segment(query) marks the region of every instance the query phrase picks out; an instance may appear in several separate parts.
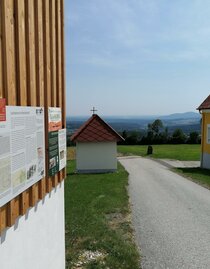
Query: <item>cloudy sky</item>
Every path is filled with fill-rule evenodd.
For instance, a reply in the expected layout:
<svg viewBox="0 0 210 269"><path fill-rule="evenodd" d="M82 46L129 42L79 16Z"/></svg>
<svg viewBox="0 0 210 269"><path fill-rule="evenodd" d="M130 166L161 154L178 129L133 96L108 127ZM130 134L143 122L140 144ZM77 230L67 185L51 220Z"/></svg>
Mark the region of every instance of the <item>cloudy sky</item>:
<svg viewBox="0 0 210 269"><path fill-rule="evenodd" d="M210 0L204 0L104 0L75 0L71 1L65 0L66 79L67 103L67 115L91 115L90 110L94 105L98 110L98 115L154 115L169 114L177 112L195 111L196 108L210 93Z"/></svg>

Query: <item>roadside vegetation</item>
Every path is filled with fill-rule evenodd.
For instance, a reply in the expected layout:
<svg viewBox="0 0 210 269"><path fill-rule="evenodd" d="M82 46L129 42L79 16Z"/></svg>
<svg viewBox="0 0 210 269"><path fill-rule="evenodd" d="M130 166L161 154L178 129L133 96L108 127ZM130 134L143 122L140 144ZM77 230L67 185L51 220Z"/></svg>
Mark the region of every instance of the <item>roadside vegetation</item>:
<svg viewBox="0 0 210 269"><path fill-rule="evenodd" d="M128 174L120 164L116 173L83 175L75 173L75 160L68 161L67 174L67 178L65 182L65 208L66 230L66 269L89 269L93 268L98 269L109 269L113 268L124 269L139 269L140 259L138 252L133 239L133 231L131 227L130 212L127 190L128 178ZM72 155L72 149L68 151Z"/></svg>
<svg viewBox="0 0 210 269"><path fill-rule="evenodd" d="M154 145L152 146L153 150L153 154L149 155L150 156L154 158L166 159L170 159L192 161L198 161L200 158L200 145L197 145L180 144L178 145ZM121 156L130 156L128 155L144 156L142 157L148 156L147 153L148 146L142 145L132 145L134 146L119 145L118 148L118 154Z"/></svg>
<svg viewBox="0 0 210 269"><path fill-rule="evenodd" d="M198 168L178 168L173 170L176 172L177 172L183 176L190 179L199 184L209 189L210 189L210 170L206 169Z"/></svg>

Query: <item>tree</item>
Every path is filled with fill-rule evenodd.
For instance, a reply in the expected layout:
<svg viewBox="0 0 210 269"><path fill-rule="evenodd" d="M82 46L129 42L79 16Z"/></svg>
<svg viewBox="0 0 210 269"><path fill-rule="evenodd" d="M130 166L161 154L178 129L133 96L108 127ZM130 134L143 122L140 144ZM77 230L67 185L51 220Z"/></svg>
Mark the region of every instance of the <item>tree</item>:
<svg viewBox="0 0 210 269"><path fill-rule="evenodd" d="M163 124L161 120L160 119L156 119L151 125L151 129L155 134L159 134L161 128L162 129L163 128Z"/></svg>
<svg viewBox="0 0 210 269"><path fill-rule="evenodd" d="M140 134L136 131L132 131L127 137L126 140L126 144L130 145L134 145L138 144L140 140L139 138Z"/></svg>
<svg viewBox="0 0 210 269"><path fill-rule="evenodd" d="M193 132L191 132L189 136L188 143L193 144L197 144L199 141L199 133L195 131Z"/></svg>
<svg viewBox="0 0 210 269"><path fill-rule="evenodd" d="M165 128L161 135L162 137L162 143L166 144L167 142L168 144L169 134L168 127L165 127Z"/></svg>
<svg viewBox="0 0 210 269"><path fill-rule="evenodd" d="M126 140L126 139L128 136L127 131L125 129L122 133L122 137Z"/></svg>
<svg viewBox="0 0 210 269"><path fill-rule="evenodd" d="M160 119L156 119L153 123L149 123L148 126L147 136L147 140L149 144L161 144L163 143L162 138L163 137L160 132L161 129L163 129L163 124L161 120Z"/></svg>
<svg viewBox="0 0 210 269"><path fill-rule="evenodd" d="M186 142L186 137L182 130L178 128L179 129L175 129L172 135L172 143L177 144L182 144Z"/></svg>

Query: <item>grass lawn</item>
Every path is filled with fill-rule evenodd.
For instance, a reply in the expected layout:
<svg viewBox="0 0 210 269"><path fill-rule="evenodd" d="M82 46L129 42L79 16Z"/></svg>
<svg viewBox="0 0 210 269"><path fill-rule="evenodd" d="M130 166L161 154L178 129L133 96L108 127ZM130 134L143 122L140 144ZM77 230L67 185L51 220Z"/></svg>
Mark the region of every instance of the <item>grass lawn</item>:
<svg viewBox="0 0 210 269"><path fill-rule="evenodd" d="M76 154L75 150L76 152L76 147L71 146L73 147L68 147L67 150L67 160L75 160L76 158Z"/></svg>
<svg viewBox="0 0 210 269"><path fill-rule="evenodd" d="M200 159L200 145L178 144L180 145L153 145L153 154L149 156L156 158L164 158L169 159L184 160L189 161L187 160L195 161ZM118 153L121 155L125 156L130 155L147 156L147 146L141 145L127 146L122 145L118 146Z"/></svg>
<svg viewBox="0 0 210 269"><path fill-rule="evenodd" d="M135 269L139 268L139 255L133 240L133 232L130 223L130 212L126 187L128 183L128 174L119 163L119 169L117 173L83 175L75 174L75 161L68 162L67 172L68 176L65 182L65 201L66 233L66 269L75 268L116 269ZM93 259L91 261L91 254Z"/></svg>
<svg viewBox="0 0 210 269"><path fill-rule="evenodd" d="M177 172L183 176L190 179L203 186L210 189L210 170L199 168L178 168L173 170L176 172Z"/></svg>

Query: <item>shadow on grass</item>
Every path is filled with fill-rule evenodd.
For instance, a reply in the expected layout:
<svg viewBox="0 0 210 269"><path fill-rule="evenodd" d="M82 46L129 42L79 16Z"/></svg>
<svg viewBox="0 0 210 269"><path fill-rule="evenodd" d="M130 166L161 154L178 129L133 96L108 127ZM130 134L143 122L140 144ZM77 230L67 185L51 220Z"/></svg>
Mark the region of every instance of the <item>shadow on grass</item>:
<svg viewBox="0 0 210 269"><path fill-rule="evenodd" d="M201 168L200 167L197 167L193 168L177 168L178 171L180 171L185 174L191 174L191 173L196 175L196 174L200 176L202 175L206 176L210 176L210 170Z"/></svg>
<svg viewBox="0 0 210 269"><path fill-rule="evenodd" d="M67 176L74 175L76 175L76 172L67 172Z"/></svg>
<svg viewBox="0 0 210 269"><path fill-rule="evenodd" d="M195 168L179 168L175 169L178 173L185 177L190 179L203 186L209 189L210 189L210 170L197 167Z"/></svg>

